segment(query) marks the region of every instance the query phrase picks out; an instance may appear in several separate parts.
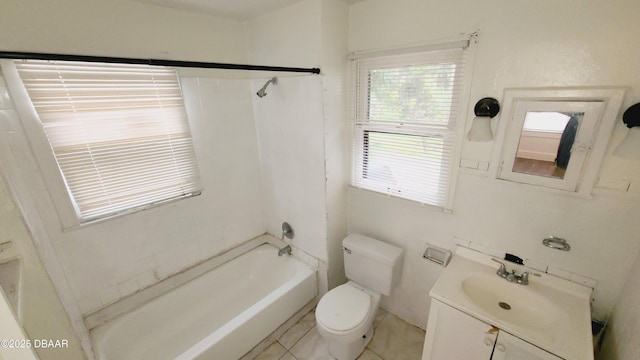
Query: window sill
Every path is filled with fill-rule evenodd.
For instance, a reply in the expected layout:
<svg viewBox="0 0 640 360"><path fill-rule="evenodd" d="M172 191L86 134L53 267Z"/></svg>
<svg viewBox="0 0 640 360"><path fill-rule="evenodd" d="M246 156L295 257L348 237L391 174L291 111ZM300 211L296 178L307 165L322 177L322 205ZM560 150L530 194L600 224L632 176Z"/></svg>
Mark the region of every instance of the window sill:
<svg viewBox="0 0 640 360"><path fill-rule="evenodd" d="M129 215L153 209L160 207L164 205L171 204L179 201L196 197L202 194L202 190L198 192L188 195L170 199L152 204L131 209L112 214L105 216L84 221L78 223L72 226L64 227L62 229L63 232L68 232L87 227L93 225L102 223Z"/></svg>
<svg viewBox="0 0 640 360"><path fill-rule="evenodd" d="M387 198L394 202L403 203L422 208L430 209L430 210L447 214L453 214L453 209L447 209L441 206L438 206L409 199L391 194L379 192L377 191L355 186L348 184L347 187L348 191L356 193L357 192L365 194L370 194L375 197L380 198Z"/></svg>

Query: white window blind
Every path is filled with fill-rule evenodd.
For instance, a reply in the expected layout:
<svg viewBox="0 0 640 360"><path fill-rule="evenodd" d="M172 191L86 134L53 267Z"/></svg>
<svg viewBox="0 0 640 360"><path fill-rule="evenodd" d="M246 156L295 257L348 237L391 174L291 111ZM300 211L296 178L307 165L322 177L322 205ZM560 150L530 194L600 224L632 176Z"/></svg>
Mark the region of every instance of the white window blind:
<svg viewBox="0 0 640 360"><path fill-rule="evenodd" d="M352 182L354 186L438 206L444 206L448 195L455 139L456 120L463 90L464 64L465 53L463 47L397 55L369 56L354 60L355 89L354 130L354 168L352 174Z"/></svg>
<svg viewBox="0 0 640 360"><path fill-rule="evenodd" d="M198 194L202 188L177 74L174 69L142 65L26 60L15 61L16 67L40 119L79 218L83 222L141 208L174 199Z"/></svg>

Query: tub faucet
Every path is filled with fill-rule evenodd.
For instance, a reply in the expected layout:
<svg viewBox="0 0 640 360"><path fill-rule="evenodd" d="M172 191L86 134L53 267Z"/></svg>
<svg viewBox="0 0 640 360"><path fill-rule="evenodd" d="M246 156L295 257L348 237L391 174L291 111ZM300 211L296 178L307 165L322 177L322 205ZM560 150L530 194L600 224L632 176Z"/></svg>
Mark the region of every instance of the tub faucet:
<svg viewBox="0 0 640 360"><path fill-rule="evenodd" d="M508 271L504 263L492 257L492 260L499 263L500 265L499 269L496 272L497 275L510 282L514 282L523 285L529 285L529 272L524 272L520 275L516 275L514 270L511 272Z"/></svg>
<svg viewBox="0 0 640 360"><path fill-rule="evenodd" d="M290 245L286 245L286 246L278 250L278 256L281 256L285 254L290 255L292 255L292 249Z"/></svg>

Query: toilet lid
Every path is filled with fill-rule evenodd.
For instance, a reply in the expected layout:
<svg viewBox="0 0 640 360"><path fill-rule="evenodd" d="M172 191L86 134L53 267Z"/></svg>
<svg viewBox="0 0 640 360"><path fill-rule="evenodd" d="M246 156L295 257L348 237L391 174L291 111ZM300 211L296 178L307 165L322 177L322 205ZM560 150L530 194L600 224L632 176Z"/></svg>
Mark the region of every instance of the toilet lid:
<svg viewBox="0 0 640 360"><path fill-rule="evenodd" d="M335 331L347 331L354 328L359 325L365 320L370 308L371 298L368 294L347 284L343 284L333 289L324 295L319 302L316 309L316 318L326 327Z"/></svg>

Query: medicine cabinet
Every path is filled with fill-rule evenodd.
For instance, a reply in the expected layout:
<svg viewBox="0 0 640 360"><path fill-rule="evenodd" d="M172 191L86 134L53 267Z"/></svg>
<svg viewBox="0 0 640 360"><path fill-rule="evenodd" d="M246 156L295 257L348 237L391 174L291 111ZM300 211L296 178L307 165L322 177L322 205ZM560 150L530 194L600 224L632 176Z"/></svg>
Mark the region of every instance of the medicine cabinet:
<svg viewBox="0 0 640 360"><path fill-rule="evenodd" d="M625 90L624 88L536 88L532 89L506 89L503 101L504 107L499 121L497 140L492 160L493 172L497 178L501 179L590 195L597 178L615 122L618 117Z"/></svg>

